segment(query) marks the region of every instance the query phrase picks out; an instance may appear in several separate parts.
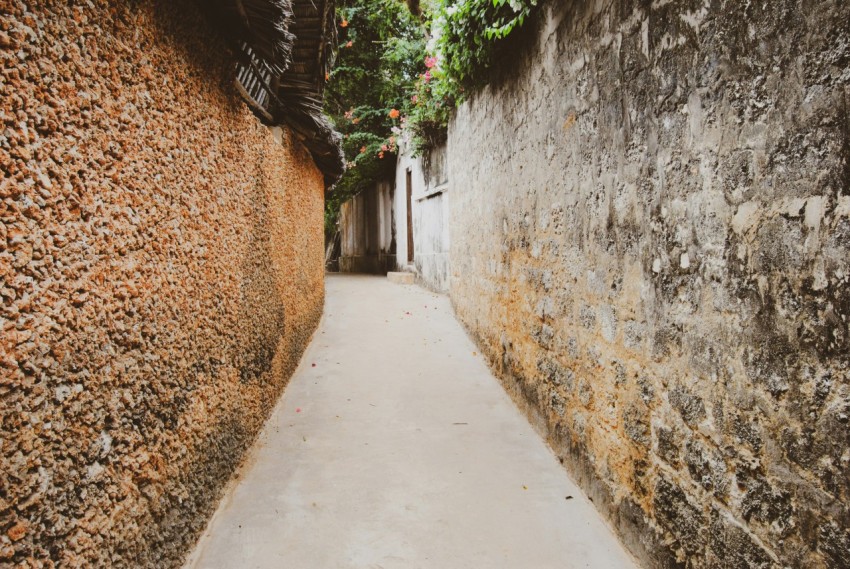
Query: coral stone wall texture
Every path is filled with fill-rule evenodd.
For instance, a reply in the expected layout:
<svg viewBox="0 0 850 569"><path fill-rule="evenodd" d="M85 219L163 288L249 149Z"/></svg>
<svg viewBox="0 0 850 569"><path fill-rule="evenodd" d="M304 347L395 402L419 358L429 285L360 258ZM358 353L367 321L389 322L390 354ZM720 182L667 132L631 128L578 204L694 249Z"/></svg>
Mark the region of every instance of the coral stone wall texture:
<svg viewBox="0 0 850 569"><path fill-rule="evenodd" d="M216 505L221 490L275 402L319 320L323 304L323 179L306 152L285 132L262 127L235 94L229 53L195 3L187 0L140 0L129 2L98 0L0 0L0 313L0 566L43 567L177 567Z"/></svg>
<svg viewBox="0 0 850 569"><path fill-rule="evenodd" d="M462 105L450 128L452 298L458 314L492 360L507 387L548 436L555 450L647 567L850 567L850 197L850 4L841 0L756 2L675 0L662 2L625 1L552 2L497 82Z"/></svg>

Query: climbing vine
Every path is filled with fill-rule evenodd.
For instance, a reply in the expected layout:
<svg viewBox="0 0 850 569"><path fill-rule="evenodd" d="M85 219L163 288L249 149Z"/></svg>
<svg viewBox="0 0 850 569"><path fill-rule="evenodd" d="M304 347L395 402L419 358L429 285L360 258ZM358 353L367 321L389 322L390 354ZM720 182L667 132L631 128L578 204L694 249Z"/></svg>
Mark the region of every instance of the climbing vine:
<svg viewBox="0 0 850 569"><path fill-rule="evenodd" d="M434 17L434 23L437 37L435 52L443 58L443 66L446 78L458 87L468 89L481 86L487 80L487 73L493 66L503 40L523 24L537 6L539 0L466 0L458 2L439 1Z"/></svg>
<svg viewBox="0 0 850 569"><path fill-rule="evenodd" d="M343 0L337 3L337 23L339 27L339 41L337 63L329 77L325 95L325 110L342 136L347 169L329 196L326 208L326 232L333 233L341 204L380 180L390 178L394 171L397 148L396 139L402 125L402 110L414 92L418 65L425 51L425 36L422 21L411 13L403 2L396 0Z"/></svg>
<svg viewBox="0 0 850 569"><path fill-rule="evenodd" d="M416 93L408 107L408 129L411 133L414 153L422 153L444 140L451 112L467 93L486 84L489 73L504 47L503 40L526 22L538 5L538 0L435 0L428 13L429 28L434 32L424 62L426 69L418 78Z"/></svg>
<svg viewBox="0 0 850 569"><path fill-rule="evenodd" d="M526 22L538 5L538 0L408 0L407 5L399 0L340 0L337 9L340 42L337 64L329 78L325 101L326 110L343 136L347 170L332 192L326 208L326 231L333 232L341 204L360 192L393 175L397 150L397 139L404 128L409 133L414 153L421 154L444 140L452 111L467 93L485 84L508 36Z"/></svg>

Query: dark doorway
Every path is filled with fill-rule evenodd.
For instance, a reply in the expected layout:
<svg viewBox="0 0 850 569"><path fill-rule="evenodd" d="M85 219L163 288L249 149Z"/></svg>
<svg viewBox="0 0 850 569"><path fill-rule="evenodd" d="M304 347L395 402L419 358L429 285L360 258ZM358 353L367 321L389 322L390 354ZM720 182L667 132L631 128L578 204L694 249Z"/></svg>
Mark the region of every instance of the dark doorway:
<svg viewBox="0 0 850 569"><path fill-rule="evenodd" d="M407 214L407 260L409 264L414 262L414 241L413 232L412 209L412 174L411 170L406 170L406 192Z"/></svg>

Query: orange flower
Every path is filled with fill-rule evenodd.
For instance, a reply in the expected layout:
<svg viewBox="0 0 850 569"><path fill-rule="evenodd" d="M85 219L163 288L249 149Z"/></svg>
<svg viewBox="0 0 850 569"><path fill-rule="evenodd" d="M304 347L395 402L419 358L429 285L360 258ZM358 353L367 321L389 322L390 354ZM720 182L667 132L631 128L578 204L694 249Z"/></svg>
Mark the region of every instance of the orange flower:
<svg viewBox="0 0 850 569"><path fill-rule="evenodd" d="M391 109L389 113L389 117L392 119L397 119L400 115L400 111L396 109Z"/></svg>
<svg viewBox="0 0 850 569"><path fill-rule="evenodd" d="M345 19L343 19L340 24L341 27L344 28L348 27L348 21Z"/></svg>
<svg viewBox="0 0 850 569"><path fill-rule="evenodd" d="M361 154L366 152L366 146L362 146L360 150L360 152Z"/></svg>
<svg viewBox="0 0 850 569"><path fill-rule="evenodd" d="M384 153L383 151L378 153L379 159L383 159L384 157Z"/></svg>
<svg viewBox="0 0 850 569"><path fill-rule="evenodd" d="M348 41L345 45L345 47L350 48L353 46L353 41Z"/></svg>
<svg viewBox="0 0 850 569"><path fill-rule="evenodd" d="M355 116L352 120L352 124L358 124L360 122L360 118L356 117Z"/></svg>

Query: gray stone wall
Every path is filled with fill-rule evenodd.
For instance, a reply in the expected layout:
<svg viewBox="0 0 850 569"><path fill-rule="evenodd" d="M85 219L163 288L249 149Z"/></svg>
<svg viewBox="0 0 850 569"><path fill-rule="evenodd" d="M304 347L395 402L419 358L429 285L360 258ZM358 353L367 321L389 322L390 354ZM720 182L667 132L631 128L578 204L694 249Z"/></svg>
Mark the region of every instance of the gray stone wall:
<svg viewBox="0 0 850 569"><path fill-rule="evenodd" d="M502 64L503 77L460 107L449 133L449 171L452 182L451 239L451 296L457 311L515 397L633 551L650 567L850 567L850 384L848 326L850 311L850 4L839 0L750 2L691 1L552 2L513 59Z"/></svg>

